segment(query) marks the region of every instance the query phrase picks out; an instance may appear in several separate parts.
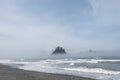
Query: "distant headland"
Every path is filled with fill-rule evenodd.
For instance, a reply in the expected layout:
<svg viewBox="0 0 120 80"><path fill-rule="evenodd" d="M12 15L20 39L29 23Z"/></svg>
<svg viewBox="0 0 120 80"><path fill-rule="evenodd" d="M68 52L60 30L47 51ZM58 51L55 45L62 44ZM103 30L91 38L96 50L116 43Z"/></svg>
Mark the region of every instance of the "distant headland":
<svg viewBox="0 0 120 80"><path fill-rule="evenodd" d="M57 47L56 47L52 54L66 54L66 53L65 49L59 46Z"/></svg>

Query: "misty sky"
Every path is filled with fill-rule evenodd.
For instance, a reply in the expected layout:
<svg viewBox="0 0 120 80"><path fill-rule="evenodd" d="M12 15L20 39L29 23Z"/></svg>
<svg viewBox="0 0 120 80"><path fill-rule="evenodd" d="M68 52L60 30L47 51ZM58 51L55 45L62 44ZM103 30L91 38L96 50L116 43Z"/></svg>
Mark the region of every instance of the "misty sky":
<svg viewBox="0 0 120 80"><path fill-rule="evenodd" d="M87 49L100 50L120 50L120 0L0 0L0 52L1 56L21 55L38 54L47 52L51 51L57 46L62 46L68 50L79 51Z"/></svg>

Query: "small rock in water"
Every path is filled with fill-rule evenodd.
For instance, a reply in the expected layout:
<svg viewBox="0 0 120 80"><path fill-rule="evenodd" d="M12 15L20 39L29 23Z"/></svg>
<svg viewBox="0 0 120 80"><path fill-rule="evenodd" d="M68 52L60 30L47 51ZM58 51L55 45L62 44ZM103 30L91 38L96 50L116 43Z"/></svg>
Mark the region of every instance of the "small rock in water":
<svg viewBox="0 0 120 80"><path fill-rule="evenodd" d="M59 46L57 47L56 48L53 52L52 54L66 54L66 53L65 49Z"/></svg>

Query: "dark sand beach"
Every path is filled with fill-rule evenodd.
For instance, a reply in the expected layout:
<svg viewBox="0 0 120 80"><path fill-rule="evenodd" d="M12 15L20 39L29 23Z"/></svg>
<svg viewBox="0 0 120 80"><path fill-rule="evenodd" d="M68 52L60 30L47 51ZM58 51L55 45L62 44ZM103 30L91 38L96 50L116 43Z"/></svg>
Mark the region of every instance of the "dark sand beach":
<svg viewBox="0 0 120 80"><path fill-rule="evenodd" d="M96 80L94 79L88 78L75 76L69 75L56 74L46 73L40 72L28 71L15 68L9 67L11 66L0 65L0 80Z"/></svg>

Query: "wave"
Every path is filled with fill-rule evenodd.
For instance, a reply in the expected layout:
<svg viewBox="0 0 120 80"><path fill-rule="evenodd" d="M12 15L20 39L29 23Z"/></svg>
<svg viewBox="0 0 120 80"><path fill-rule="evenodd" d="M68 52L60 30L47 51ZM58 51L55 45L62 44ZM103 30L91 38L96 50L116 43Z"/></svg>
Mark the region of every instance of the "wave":
<svg viewBox="0 0 120 80"><path fill-rule="evenodd" d="M58 63L74 63L72 64L77 63L98 63L109 62L113 63L114 62L120 62L120 59L115 59L117 60L113 59L57 59L55 60L49 59L44 61L47 61L45 62Z"/></svg>
<svg viewBox="0 0 120 80"><path fill-rule="evenodd" d="M120 71L117 71L107 70L99 68L91 68L83 67L79 67L77 68L64 68L65 70L76 71L85 72L90 73L94 73L107 74L114 74L115 75L120 74Z"/></svg>
<svg viewBox="0 0 120 80"><path fill-rule="evenodd" d="M119 75L120 77L120 72L118 69L117 71L113 70L107 70L108 68L107 69L95 67L94 69L92 66L92 68L85 66L80 66L83 65L83 64L80 63L82 63L86 63L92 65L94 64L97 65L102 62L120 62L120 60L118 59L114 60L116 59L71 59L73 58L69 59L65 58L67 59L52 59L40 60L34 61L18 60L2 59L0 59L0 63L4 64L8 65L6 64L11 64L16 65L23 64L23 65L18 67L21 69L36 71L44 72L53 73L60 73L65 74L63 73L76 75L80 76L78 75L82 76L81 75L85 76L84 75L95 78L102 77L101 79L106 80L118 80L120 79ZM81 64L81 65L78 66L76 66L76 63ZM105 77L110 77L108 78Z"/></svg>
<svg viewBox="0 0 120 80"><path fill-rule="evenodd" d="M46 62L43 61L41 62L37 62L27 65L20 67L21 69L35 71L43 72L52 73L58 73L63 74L74 75L78 76L89 77L102 80L119 80L120 79L119 75L120 77L120 71L109 70L100 68L95 68L81 67L77 67L77 68L74 66L73 65L75 64L73 63L68 64L70 65L70 66L66 66L62 67L58 66L54 66L45 61ZM73 67L70 67L72 64ZM53 62L52 64L54 64Z"/></svg>
<svg viewBox="0 0 120 80"><path fill-rule="evenodd" d="M17 61L9 59L0 59L0 63L3 64L24 64L25 65L30 64L30 62L24 61Z"/></svg>
<svg viewBox="0 0 120 80"><path fill-rule="evenodd" d="M93 61L97 63L106 62L120 62L120 60L118 59L114 60L116 59L93 59L90 61Z"/></svg>
<svg viewBox="0 0 120 80"><path fill-rule="evenodd" d="M19 61L8 59L0 59L0 63L5 64L9 64L7 63L11 64L9 63L14 64L26 64L24 65L35 63L40 63L53 64L68 64L72 66L76 63L95 63L93 64L101 63L105 63L105 62L109 63L107 62L112 63L117 63L115 62L120 63L120 59L71 59L73 58L69 59L65 58L67 59L50 59L35 61L31 62L31 61L17 60Z"/></svg>
<svg viewBox="0 0 120 80"><path fill-rule="evenodd" d="M6 63L11 62L11 59L0 59L0 63Z"/></svg>

